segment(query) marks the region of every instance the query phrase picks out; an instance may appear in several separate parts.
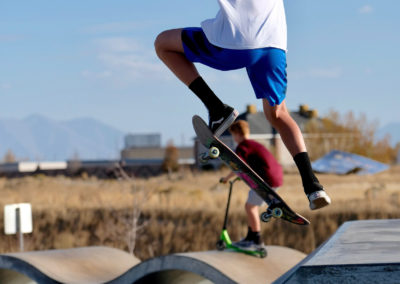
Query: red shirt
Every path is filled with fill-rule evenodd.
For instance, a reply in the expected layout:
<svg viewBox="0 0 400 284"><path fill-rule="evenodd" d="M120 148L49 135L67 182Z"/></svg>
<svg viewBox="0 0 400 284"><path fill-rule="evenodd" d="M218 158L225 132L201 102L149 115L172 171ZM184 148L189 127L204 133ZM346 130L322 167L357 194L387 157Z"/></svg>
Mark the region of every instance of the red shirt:
<svg viewBox="0 0 400 284"><path fill-rule="evenodd" d="M243 159L261 178L263 178L266 183L272 187L280 187L283 183L283 173L281 165L277 162L273 155L261 144L253 140L246 139L237 146L236 151L239 157Z"/></svg>

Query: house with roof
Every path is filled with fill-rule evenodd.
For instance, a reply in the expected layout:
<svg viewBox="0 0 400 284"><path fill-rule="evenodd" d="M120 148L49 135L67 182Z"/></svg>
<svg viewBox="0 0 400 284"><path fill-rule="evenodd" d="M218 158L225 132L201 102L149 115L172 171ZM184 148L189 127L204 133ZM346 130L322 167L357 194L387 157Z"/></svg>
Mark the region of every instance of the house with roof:
<svg viewBox="0 0 400 284"><path fill-rule="evenodd" d="M271 125L266 118L262 110L258 111L255 105L248 105L245 112L240 114L236 120L244 120L248 122L250 129L250 138L259 142L272 152L282 166L287 167L292 166L294 163L293 158L285 146L279 134ZM313 120L319 121L317 110L310 110L307 105L300 105L298 110L289 112L304 134L306 128L306 124ZM201 167L210 167L219 168L222 162L219 159L211 160L206 164L201 164L198 157L201 153L206 151L205 147L196 139L195 142L196 164ZM223 142L231 148L235 150L236 146L232 137L227 130L220 138Z"/></svg>

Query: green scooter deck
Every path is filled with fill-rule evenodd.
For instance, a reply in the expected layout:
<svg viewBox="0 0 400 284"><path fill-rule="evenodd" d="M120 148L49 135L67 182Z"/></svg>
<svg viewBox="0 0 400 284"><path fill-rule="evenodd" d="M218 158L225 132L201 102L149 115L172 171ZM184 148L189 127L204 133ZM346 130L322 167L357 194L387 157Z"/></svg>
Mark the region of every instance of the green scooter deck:
<svg viewBox="0 0 400 284"><path fill-rule="evenodd" d="M231 240L226 229L223 229L220 236L220 240L217 243L217 249L220 250L230 249L231 250L242 253L263 258L267 256L267 251L265 248L261 248L257 250L247 250L234 245Z"/></svg>

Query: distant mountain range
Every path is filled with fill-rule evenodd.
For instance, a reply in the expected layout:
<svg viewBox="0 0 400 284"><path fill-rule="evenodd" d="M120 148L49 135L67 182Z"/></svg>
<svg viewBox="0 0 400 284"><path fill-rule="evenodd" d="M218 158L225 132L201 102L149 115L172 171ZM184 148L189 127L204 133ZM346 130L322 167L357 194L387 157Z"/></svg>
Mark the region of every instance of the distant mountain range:
<svg viewBox="0 0 400 284"><path fill-rule="evenodd" d="M40 115L32 115L20 120L14 119L0 119L0 162L7 151L10 149L18 160L40 160L45 161L68 160L75 157L79 157L79 159L118 159L123 145L124 132L91 118L81 118L65 121L59 121L47 118Z"/></svg>
<svg viewBox="0 0 400 284"><path fill-rule="evenodd" d="M46 161L69 160L75 157L86 160L99 159L119 159L123 145L124 133L113 127L91 118L79 118L66 121L59 121L47 118L40 115L32 115L20 120L16 119L0 119L0 162L2 161L5 154L10 149L18 160L33 160ZM400 123L390 123L381 128L377 132L377 138L383 138L386 134L390 134L391 138L391 146L400 141Z"/></svg>

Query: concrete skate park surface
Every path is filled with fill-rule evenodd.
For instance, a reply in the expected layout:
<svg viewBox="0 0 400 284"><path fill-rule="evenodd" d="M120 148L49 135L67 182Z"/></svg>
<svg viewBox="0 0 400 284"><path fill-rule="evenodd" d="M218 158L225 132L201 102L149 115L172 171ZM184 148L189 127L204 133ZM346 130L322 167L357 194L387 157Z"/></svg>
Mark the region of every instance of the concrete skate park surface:
<svg viewBox="0 0 400 284"><path fill-rule="evenodd" d="M116 278L140 262L138 259L123 251L116 249L105 247L86 247L70 249L28 252L7 254L0 255L0 283L27 284L38 283L104 283Z"/></svg>
<svg viewBox="0 0 400 284"><path fill-rule="evenodd" d="M142 262L125 252L120 250L104 247L91 247L62 250L55 250L6 254L0 255L0 283L83 283L203 283L262 283L271 282L290 269L306 256L302 253L292 249L276 246L267 246L268 257L263 259L234 252L207 251L203 252L177 254L159 257Z"/></svg>
<svg viewBox="0 0 400 284"><path fill-rule="evenodd" d="M273 283L283 283L400 283L400 219L394 219L392 220L370 220L345 222L337 231L333 236L294 268Z"/></svg>
<svg viewBox="0 0 400 284"><path fill-rule="evenodd" d="M124 251L105 247L92 247L7 254L0 255L0 283L114 283L271 283L400 283L400 220L369 220L344 223L332 237L307 257L299 251L279 246L267 246L268 256L263 259L234 252L211 251L176 254L158 257L142 262Z"/></svg>

